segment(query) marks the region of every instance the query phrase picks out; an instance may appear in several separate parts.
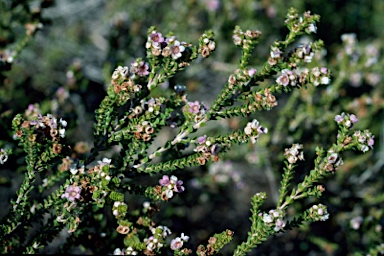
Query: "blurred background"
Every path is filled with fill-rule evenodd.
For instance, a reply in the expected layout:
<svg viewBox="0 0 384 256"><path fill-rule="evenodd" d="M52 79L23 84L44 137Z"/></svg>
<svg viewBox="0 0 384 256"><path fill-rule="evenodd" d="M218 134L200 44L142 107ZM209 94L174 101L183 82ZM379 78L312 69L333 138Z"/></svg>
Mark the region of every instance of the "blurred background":
<svg viewBox="0 0 384 256"><path fill-rule="evenodd" d="M257 28L263 34L250 62L251 67L259 69L268 58L270 44L285 37L288 31L284 26L285 15L290 7L295 7L301 13L308 10L321 16L316 35L301 37L300 41L323 39L325 47L307 67L324 66L332 71L332 83L327 86L296 90L289 94L276 95L280 105L267 113L261 112L249 118L257 118L270 132L255 145L236 146L218 162L203 167L177 171L177 177L185 181L186 191L167 204L163 204L161 213L156 216L156 224L169 226L175 234L185 233L191 237L188 247L194 249L201 243L205 243L212 234L228 229L235 231L234 241L224 248L223 254L231 253L236 245L245 239L249 230L250 202L252 195L261 191L268 192L269 199L264 206L265 211L275 206L282 172L284 149L297 142L304 145L306 163L298 166L295 179L298 183L313 166L314 150L317 145L327 148L336 140L337 128L333 118L342 112L354 113L359 119L355 129L370 129L375 135L375 148L365 154L349 152L343 155L345 165L331 178L323 183L327 191L321 199L304 201L292 207L288 212L292 216L316 203L323 203L329 207L330 218L327 222L315 223L305 228L291 230L269 239L249 255L351 255L357 251L365 252L383 242L384 210L383 170L384 162L384 106L383 59L384 36L384 0L287 1L281 0L133 0L129 1L81 0L66 0L16 1L0 0L0 118L0 147L11 147L14 152L0 170L0 208L10 209L9 199L16 197L14 193L23 180L23 154L12 139L11 120L18 113L25 113L33 105L44 113L51 113L68 121L67 141L75 151L75 158L87 153L93 145L92 128L94 112L105 95L112 72L119 65L127 66L138 57L145 57L145 45L148 27L155 26L163 35L171 31L182 41L197 43L200 35L210 28L215 32L216 50L210 58L198 61L165 83L164 89L180 84L187 86L189 101L198 100L210 104L221 90L228 77L237 67L241 51L232 43L232 31L237 24L244 30ZM234 118L209 125L203 132L209 135L223 134L245 126L246 118ZM68 252L77 253L112 253L104 249L105 245L120 245L113 240L98 244L95 238ZM131 209L140 207L145 198L129 197L128 204ZM60 246L52 244L48 252L57 251ZM114 156L111 150L106 156Z"/></svg>

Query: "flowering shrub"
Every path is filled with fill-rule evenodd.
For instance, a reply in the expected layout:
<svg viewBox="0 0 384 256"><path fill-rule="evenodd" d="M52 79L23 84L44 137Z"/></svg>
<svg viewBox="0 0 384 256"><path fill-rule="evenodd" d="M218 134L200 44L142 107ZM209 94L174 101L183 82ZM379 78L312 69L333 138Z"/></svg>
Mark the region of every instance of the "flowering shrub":
<svg viewBox="0 0 384 256"><path fill-rule="evenodd" d="M145 46L146 58L138 58L129 66L118 66L113 72L107 94L96 111L94 127L94 145L92 149L80 144L73 146L66 141L70 134L71 120L59 119L31 105L24 114L17 114L12 121L13 134L25 154L25 177L9 212L2 220L0 237L3 253L38 252L64 230L69 234L61 250L66 253L71 247L84 243L80 239L90 235L95 240L108 240L108 253L133 255L140 254L163 254L188 255L194 251L199 255L211 255L217 253L236 236L236 230L216 230L217 234L209 234L205 242L192 249L188 244L190 239L189 230L183 230L179 236L170 228L161 223L166 219L155 219L162 206L182 198L189 188L181 170L196 166L207 166L212 163L222 164L221 160L237 145L257 145L271 129L259 119L260 113L267 113L278 105L277 95L285 93L300 95L317 87L331 85L331 70L323 66L309 66L324 44L321 40L296 45L293 50L289 50L300 35L316 33L319 16L306 12L301 16L293 7L288 13L285 22L289 32L284 40L274 42L270 48L268 57L259 69L249 65L251 54L263 34L257 30L242 30L239 26L234 29L232 38L235 45L241 49L241 56L237 67L229 76L221 92L211 104L191 99L186 86L177 84L168 88L162 87L180 71L212 55L218 44L212 31L206 31L195 45L181 40L172 33L165 34L154 27L149 28ZM244 255L270 237L294 228L307 226L309 222L326 221L330 216L326 206L314 199L322 196L325 190L322 181L338 172L343 163L342 152L353 150L367 152L373 148L375 136L368 130L355 130L359 115L340 112L323 121L332 121L339 131L329 141L314 139L316 143L315 157L304 157L304 145L295 142L279 153L283 159L282 178L276 203L269 211L262 206L268 197L265 192L256 193L251 200L250 230L247 237L234 248L234 255ZM204 131L204 126L208 127L220 119L228 120L240 117L239 127L223 133ZM211 168L207 174L219 180L230 177L235 181L239 181L239 177L228 172L219 173ZM309 172L299 180L295 180L295 171L306 159ZM10 149L2 148L0 158L3 165L12 154ZM290 211L297 202L303 202L301 211ZM58 99L67 97L65 91L58 91ZM146 198L140 207L133 200ZM361 219L354 219L354 228L361 224ZM39 233L29 229L35 222ZM313 199L308 206L303 199ZM173 137L163 135L169 130ZM209 8L219 8L214 3ZM36 190L42 194L35 197ZM7 57L3 62L11 62ZM253 118L258 113L258 119Z"/></svg>

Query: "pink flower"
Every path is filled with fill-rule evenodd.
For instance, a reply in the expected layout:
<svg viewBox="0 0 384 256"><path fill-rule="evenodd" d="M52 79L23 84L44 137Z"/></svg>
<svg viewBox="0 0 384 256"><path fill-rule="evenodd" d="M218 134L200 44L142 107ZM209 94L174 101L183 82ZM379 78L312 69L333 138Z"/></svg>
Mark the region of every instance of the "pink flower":
<svg viewBox="0 0 384 256"><path fill-rule="evenodd" d="M149 38L152 42L152 45L156 47L160 47L162 42L164 42L164 38L163 38L161 33L153 31L151 35L150 34Z"/></svg>
<svg viewBox="0 0 384 256"><path fill-rule="evenodd" d="M182 248L183 244L183 240L179 237L176 238L171 241L171 246L169 247L173 250L177 250Z"/></svg>
<svg viewBox="0 0 384 256"><path fill-rule="evenodd" d="M350 121L353 123L357 123L359 121L355 115L353 114L351 114L350 117Z"/></svg>
<svg viewBox="0 0 384 256"><path fill-rule="evenodd" d="M257 70L253 68L252 68L248 71L248 75L251 77L252 77L256 74Z"/></svg>
<svg viewBox="0 0 384 256"><path fill-rule="evenodd" d="M185 48L180 42L176 40L172 46L171 45L171 50L172 58L176 60L177 59L181 57L182 56L182 52L184 52Z"/></svg>
<svg viewBox="0 0 384 256"><path fill-rule="evenodd" d="M372 137L368 139L368 142L367 143L369 147L373 148L374 142L374 137L372 134Z"/></svg>
<svg viewBox="0 0 384 256"><path fill-rule="evenodd" d="M326 67L322 67L321 69L321 73L326 74L328 74L328 69Z"/></svg>
<svg viewBox="0 0 384 256"><path fill-rule="evenodd" d="M242 42L242 38L238 35L234 34L236 35L232 35L234 36L232 37L235 45L240 45Z"/></svg>
<svg viewBox="0 0 384 256"><path fill-rule="evenodd" d="M201 136L197 138L197 142L200 144L204 144L206 141L207 135L202 135L204 136Z"/></svg>
<svg viewBox="0 0 384 256"><path fill-rule="evenodd" d="M147 76L149 73L149 64L143 61L138 61L140 62L133 62L131 65L131 72L138 75L139 76L144 77L142 76Z"/></svg>
<svg viewBox="0 0 384 256"><path fill-rule="evenodd" d="M73 202L76 200L74 199L79 199L80 197L81 188L75 185L71 185L67 187L65 193L60 197L62 198L66 198L70 201Z"/></svg>
<svg viewBox="0 0 384 256"><path fill-rule="evenodd" d="M176 183L175 184L174 191L180 193L184 191L185 189L183 185L182 187L183 182L182 180L178 180L174 182Z"/></svg>
<svg viewBox="0 0 384 256"><path fill-rule="evenodd" d="M337 123L341 123L344 119L345 114L343 113L340 115L336 115L334 119Z"/></svg>
<svg viewBox="0 0 384 256"><path fill-rule="evenodd" d="M282 229L285 227L285 222L283 220L279 219L276 220L276 221L274 230L277 231L281 230Z"/></svg>
<svg viewBox="0 0 384 256"><path fill-rule="evenodd" d="M220 1L218 0L206 0L205 2L206 6L209 11L215 11L219 9L220 5Z"/></svg>
<svg viewBox="0 0 384 256"><path fill-rule="evenodd" d="M168 186L170 184L170 180L168 176L166 175L165 174L162 178L162 179L159 180L160 185L164 186Z"/></svg>
<svg viewBox="0 0 384 256"><path fill-rule="evenodd" d="M282 74L282 75L277 78L277 81L276 79L277 84L285 86L288 86L290 82L289 76L285 73Z"/></svg>
<svg viewBox="0 0 384 256"><path fill-rule="evenodd" d="M195 114L198 114L200 110L200 105L198 101L194 101L196 102L188 102L189 107L188 111Z"/></svg>

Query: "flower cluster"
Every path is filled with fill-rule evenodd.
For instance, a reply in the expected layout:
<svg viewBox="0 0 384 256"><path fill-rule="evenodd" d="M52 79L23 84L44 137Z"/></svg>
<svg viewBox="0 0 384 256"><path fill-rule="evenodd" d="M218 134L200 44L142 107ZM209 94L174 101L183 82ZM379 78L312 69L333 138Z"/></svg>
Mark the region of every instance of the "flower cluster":
<svg viewBox="0 0 384 256"><path fill-rule="evenodd" d="M299 58L304 60L304 62L309 63L311 62L314 55L314 53L312 50L311 44L308 44L304 43L295 49L295 55Z"/></svg>
<svg viewBox="0 0 384 256"><path fill-rule="evenodd" d="M327 212L327 208L325 205L319 204L318 205L314 205L308 210L309 216L308 216L311 220L316 221L324 221L328 219L329 217L329 213Z"/></svg>
<svg viewBox="0 0 384 256"><path fill-rule="evenodd" d="M190 119L197 123L198 122L202 120L209 109L204 103L200 103L197 101L193 101L195 102L187 102L187 103L183 108L183 113Z"/></svg>
<svg viewBox="0 0 384 256"><path fill-rule="evenodd" d="M252 77L254 77L256 74L257 70L253 68L249 69L243 69L245 70L236 69L234 73L229 76L228 81L229 88L234 88L234 86L247 86Z"/></svg>
<svg viewBox="0 0 384 256"><path fill-rule="evenodd" d="M233 231L227 229L227 230L219 234L215 234L214 236L210 237L208 241L208 245L205 247L204 245L200 244L197 249L196 253L200 256L207 255L216 255L219 250L226 244L230 242L232 239L233 233L234 235Z"/></svg>
<svg viewBox="0 0 384 256"><path fill-rule="evenodd" d="M367 56L367 60L365 62L365 67L369 67L377 63L378 62L378 58L380 54L380 52L377 46L373 44L370 44L365 47L365 55Z"/></svg>
<svg viewBox="0 0 384 256"><path fill-rule="evenodd" d="M128 207L124 202L116 201L115 201L112 208L113 215L117 218L122 218L126 215Z"/></svg>
<svg viewBox="0 0 384 256"><path fill-rule="evenodd" d="M366 130L364 131L355 131L353 135L353 137L357 142L362 152L366 152L370 149L369 148L373 149L374 141L374 136L370 131Z"/></svg>
<svg viewBox="0 0 384 256"><path fill-rule="evenodd" d="M19 124L16 130L15 138L20 138L23 136L28 136L28 141L33 143L35 142L39 143L48 142L47 144L51 146L50 151L55 155L60 154L63 148L61 144L59 144L60 140L65 137L65 127L67 126L67 122L63 119L57 120L53 115L49 114L42 116L40 113L36 116L30 116L31 120L24 120L20 116L15 118L15 123L21 124L21 130ZM32 110L31 114L34 112Z"/></svg>
<svg viewBox="0 0 384 256"><path fill-rule="evenodd" d="M341 40L343 43L343 47L338 53L337 58L340 63L348 62L350 67L348 70L351 74L349 77L349 84L353 87L360 87L364 82L372 86L379 84L382 80L382 75L374 70L376 70L375 64L379 64L380 52L380 48L379 44L375 43L370 43L364 47L358 44L355 33L341 35ZM367 68L374 72L361 71Z"/></svg>
<svg viewBox="0 0 384 256"><path fill-rule="evenodd" d="M193 151L201 153L201 156L197 158L197 162L198 161L200 165L203 165L212 157L215 162L219 161L218 154L221 148L219 144L215 143L208 139L206 135L202 136L198 137L196 141L199 145Z"/></svg>
<svg viewBox="0 0 384 256"><path fill-rule="evenodd" d="M58 142L60 139L65 137L65 127L67 126L67 122L61 118L58 122L55 117L50 114L43 116L40 113L37 118L35 120L29 121L24 121L22 125L22 128L27 128L32 127L34 126L36 133L43 135L44 138L49 138L49 136L51 137L52 141L54 141ZM22 134L18 134L16 135L20 135ZM35 138L36 140L36 135Z"/></svg>
<svg viewBox="0 0 384 256"><path fill-rule="evenodd" d="M181 42L177 40L177 37L173 36L168 37L164 38L161 33L156 31L157 30L154 30L150 32L150 33L147 40L146 47L153 55L158 56L162 55L163 57L167 57L171 56L173 58L172 59L176 60L182 57L183 53L189 45L185 42Z"/></svg>
<svg viewBox="0 0 384 256"><path fill-rule="evenodd" d="M150 98L149 100L145 101L146 100L141 100L141 106L142 110L144 110L155 115L159 115L160 112L163 105L164 99L162 98ZM133 111L141 111L137 108L140 108L140 106L137 106L136 109Z"/></svg>
<svg viewBox="0 0 384 256"><path fill-rule="evenodd" d="M278 103L275 96L271 93L269 88L264 88L264 93L260 92L256 92L254 95L254 98L248 96L248 99L250 99L249 104L247 104L243 107L241 108L241 112L249 114L252 112L256 110L263 109L269 110L278 105Z"/></svg>
<svg viewBox="0 0 384 256"><path fill-rule="evenodd" d="M343 161L340 155L337 153L331 150L327 152L330 154L327 156L327 160L325 165L324 167L326 171L332 172L336 171L337 167L343 165Z"/></svg>
<svg viewBox="0 0 384 256"><path fill-rule="evenodd" d="M139 84L135 84L134 79L136 75L141 76L145 75L144 74L148 75L149 74L144 71L146 66L148 68L148 64L143 62L140 58L139 61L132 63L133 69L131 67L131 72L130 74L129 69L127 66L121 67L123 66L118 66L113 73L111 83L113 87L115 93L120 93L121 91L129 93L133 93L138 92L141 90L142 86Z"/></svg>
<svg viewBox="0 0 384 256"><path fill-rule="evenodd" d="M233 37L232 37L234 44L241 47L245 49L249 49L256 41L261 36L261 32L258 30L248 30L244 32L241 30L239 26L236 26L233 32Z"/></svg>
<svg viewBox="0 0 384 256"><path fill-rule="evenodd" d="M105 203L105 198L108 194L110 190L108 187L109 182L113 179L110 173L110 168L114 166L111 165L111 159L103 158L102 160L97 161L98 164L88 170L88 176L80 179L82 187L85 191L84 195L88 195L84 198L87 202L93 200L97 204L101 206ZM83 174L84 167L76 168L76 166L73 168L74 172L72 173L76 173L75 170L79 170L79 174ZM118 201L123 201L120 197Z"/></svg>
<svg viewBox="0 0 384 256"><path fill-rule="evenodd" d="M260 213L259 216L262 216L263 221L266 225L270 226L274 226L274 229L276 232L279 231L284 228L286 224L284 220L283 222L283 213L280 212L276 210L271 210L267 213Z"/></svg>
<svg viewBox="0 0 384 256"><path fill-rule="evenodd" d="M143 100L145 99L141 100L141 106L137 106L132 109L131 114L127 117L130 119L140 116L144 111L147 111L147 113L153 113L156 115L158 115L161 104L159 105L158 106L155 102L156 99L151 98L151 99L147 101Z"/></svg>
<svg viewBox="0 0 384 256"><path fill-rule="evenodd" d="M280 46L278 42L275 42L274 45L271 46L270 52L270 56L268 60L268 64L272 66L276 65L278 63L283 59L283 53L280 49L279 46Z"/></svg>
<svg viewBox="0 0 384 256"><path fill-rule="evenodd" d="M162 198L165 200L167 200L173 197L173 192L181 193L182 192L185 190L184 186L181 185L183 185L183 181L178 179L177 177L173 175L169 178L169 176L165 175L163 175L162 179L159 180L160 185L164 187L164 188L162 191Z"/></svg>
<svg viewBox="0 0 384 256"><path fill-rule="evenodd" d="M285 151L284 155L289 163L292 164L294 164L299 160L303 161L304 159L303 150L302 152L303 146L304 145L298 144L293 144L291 148L286 148Z"/></svg>
<svg viewBox="0 0 384 256"><path fill-rule="evenodd" d="M276 79L276 83L285 87L289 85L294 86L296 86L297 82L297 75L292 71L287 69L283 69L281 72L282 74Z"/></svg>
<svg viewBox="0 0 384 256"><path fill-rule="evenodd" d="M139 58L135 60L135 61L131 63L131 72L133 77L137 76L142 77L149 75L149 65L146 61L145 63L141 58Z"/></svg>
<svg viewBox="0 0 384 256"><path fill-rule="evenodd" d="M348 55L352 55L356 53L356 43L357 45L356 34L354 33L351 33L347 34L343 34L341 35L341 39L344 45L345 49L345 53Z"/></svg>
<svg viewBox="0 0 384 256"><path fill-rule="evenodd" d="M34 120L40 115L41 111L38 104L29 104L27 108L24 113L25 116L27 120Z"/></svg>
<svg viewBox="0 0 384 256"><path fill-rule="evenodd" d="M151 134L155 131L153 126L151 123L147 121L143 121L142 123L137 125L134 133L134 137L137 139L141 139L145 141L149 141L151 138Z"/></svg>
<svg viewBox="0 0 384 256"><path fill-rule="evenodd" d="M209 56L215 49L216 48L216 44L214 40L213 39L213 33L209 32L210 33L205 33L201 36L199 44L199 53L201 53L202 57L205 58Z"/></svg>
<svg viewBox="0 0 384 256"><path fill-rule="evenodd" d="M260 125L258 121L255 119L252 121L247 123L246 127L244 129L244 133L250 137L252 144L255 144L260 134L264 134L268 133L268 129Z"/></svg>
<svg viewBox="0 0 384 256"><path fill-rule="evenodd" d="M334 119L338 124L342 125L347 128L352 128L353 124L357 123L359 121L355 115L353 114L345 114L344 112L339 115L336 115Z"/></svg>
<svg viewBox="0 0 384 256"><path fill-rule="evenodd" d="M172 233L170 229L168 227L164 226L158 226L158 227L150 229L153 235L148 238L145 238L144 241L146 244L146 250L148 250L144 253L147 255L151 255L150 253L157 249L161 248L164 246L165 238Z"/></svg>
<svg viewBox="0 0 384 256"><path fill-rule="evenodd" d="M312 15L311 16L310 11L305 12L303 16L299 16L296 10L292 8L291 8L288 13L285 22L287 25L289 30L290 30L297 33L304 30L305 32L309 34L317 32L317 28L315 22L319 20L319 16L317 15Z"/></svg>
<svg viewBox="0 0 384 256"><path fill-rule="evenodd" d="M0 57L0 64L1 62L6 63L11 63L13 62L16 55L16 51L12 51L8 49L5 49L5 50L1 52Z"/></svg>
<svg viewBox="0 0 384 256"><path fill-rule="evenodd" d="M114 250L113 255L138 255L138 252L134 250L130 245L127 249L123 249L117 248Z"/></svg>
<svg viewBox="0 0 384 256"><path fill-rule="evenodd" d="M315 67L311 69L309 77L309 82L313 84L315 86L322 85L326 85L330 83L331 82L330 78L330 74L329 70L325 67L319 68L320 67ZM309 73L305 69L303 73Z"/></svg>
<svg viewBox="0 0 384 256"><path fill-rule="evenodd" d="M310 63L315 55L315 52L319 50L323 47L323 41L319 40L314 42L304 43L297 45L293 49L288 51L285 60L288 61L288 67L292 69L297 68L298 64L302 62L306 63Z"/></svg>
<svg viewBox="0 0 384 256"><path fill-rule="evenodd" d="M330 74L327 68L324 67L322 68L315 67L310 70L306 68L298 75L294 72L293 71L288 69L284 69L282 70L282 74L276 79L276 83L285 87L289 86L287 85L294 86L304 85L308 82L312 83L315 87L321 84L326 85L330 83Z"/></svg>

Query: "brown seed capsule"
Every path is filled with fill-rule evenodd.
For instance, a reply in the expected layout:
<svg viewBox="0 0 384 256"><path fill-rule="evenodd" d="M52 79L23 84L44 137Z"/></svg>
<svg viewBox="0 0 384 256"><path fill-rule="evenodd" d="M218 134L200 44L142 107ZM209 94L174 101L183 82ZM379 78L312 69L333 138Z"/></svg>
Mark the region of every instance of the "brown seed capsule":
<svg viewBox="0 0 384 256"><path fill-rule="evenodd" d="M121 234L125 234L129 233L130 229L128 226L125 226L119 225L116 230L117 230L117 232Z"/></svg>
<svg viewBox="0 0 384 256"><path fill-rule="evenodd" d="M206 161L207 160L203 157L198 157L197 160L200 165L205 165Z"/></svg>
<svg viewBox="0 0 384 256"><path fill-rule="evenodd" d="M208 241L209 244L215 244L217 240L215 237L210 237Z"/></svg>
<svg viewBox="0 0 384 256"><path fill-rule="evenodd" d="M229 236L233 236L234 232L230 230L226 230L226 235Z"/></svg>
<svg viewBox="0 0 384 256"><path fill-rule="evenodd" d="M136 139L140 139L141 137L141 133L140 132L136 132L135 131L134 136Z"/></svg>
<svg viewBox="0 0 384 256"><path fill-rule="evenodd" d="M59 144L54 144L52 150L54 154L60 154L62 150L62 146Z"/></svg>
<svg viewBox="0 0 384 256"><path fill-rule="evenodd" d="M29 128L30 124L30 122L28 121L24 121L21 126L23 127L21 128Z"/></svg>
<svg viewBox="0 0 384 256"><path fill-rule="evenodd" d="M317 188L320 192L324 192L325 191L325 187L322 185L318 185Z"/></svg>
<svg viewBox="0 0 384 256"><path fill-rule="evenodd" d="M207 57L209 56L210 52L209 48L207 46L203 46L201 51L202 57L206 58Z"/></svg>
<svg viewBox="0 0 384 256"><path fill-rule="evenodd" d="M147 134L143 134L142 137L143 140L145 141L149 141L151 138L151 136Z"/></svg>
<svg viewBox="0 0 384 256"><path fill-rule="evenodd" d="M213 255L215 252L215 250L211 244L208 244L207 247L207 252L206 250L207 254L208 255Z"/></svg>

